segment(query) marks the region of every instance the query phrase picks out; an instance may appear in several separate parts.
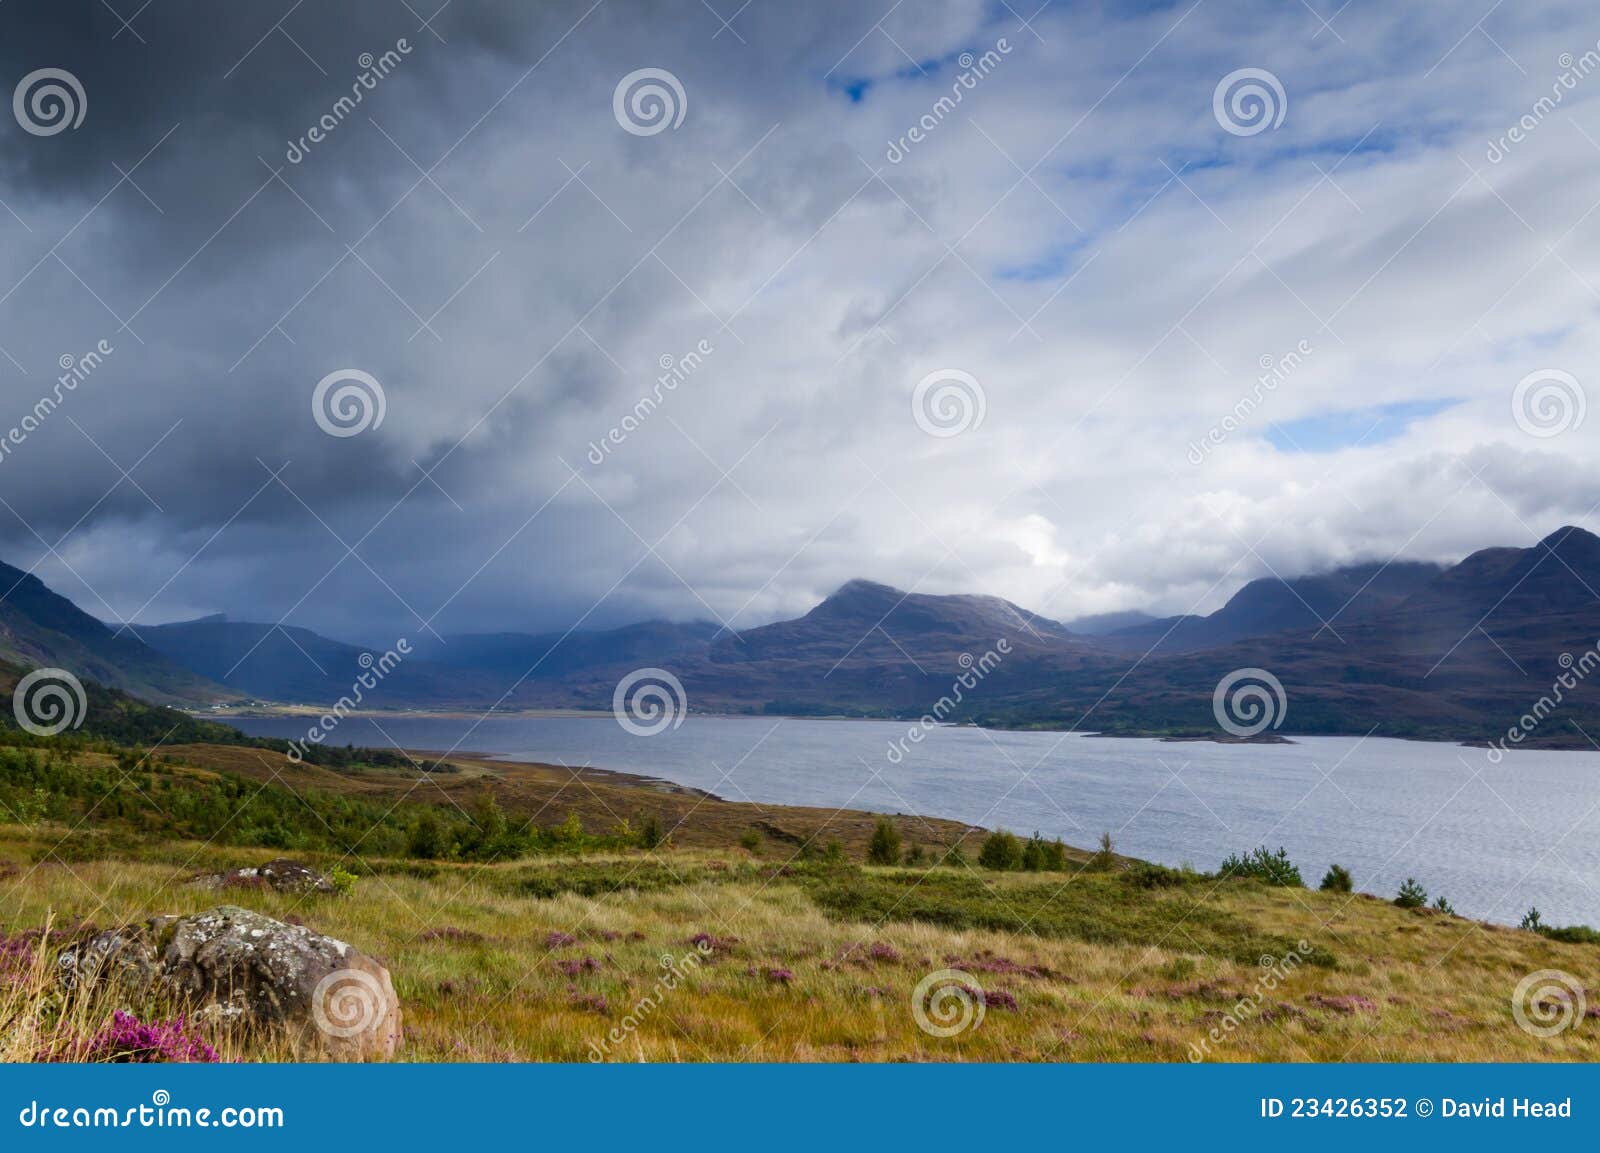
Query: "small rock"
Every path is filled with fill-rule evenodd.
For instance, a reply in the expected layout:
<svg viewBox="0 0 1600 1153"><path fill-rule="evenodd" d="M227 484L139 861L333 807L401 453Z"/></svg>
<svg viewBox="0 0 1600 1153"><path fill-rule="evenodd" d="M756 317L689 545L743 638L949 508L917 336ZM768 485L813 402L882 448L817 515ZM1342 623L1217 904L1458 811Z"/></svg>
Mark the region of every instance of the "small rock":
<svg viewBox="0 0 1600 1153"><path fill-rule="evenodd" d="M300 862L285 858L278 858L258 867L241 867L221 873L205 874L193 878L189 883L196 887L217 890L233 888L255 888L294 893L306 893L313 892L331 894L338 891L330 878Z"/></svg>

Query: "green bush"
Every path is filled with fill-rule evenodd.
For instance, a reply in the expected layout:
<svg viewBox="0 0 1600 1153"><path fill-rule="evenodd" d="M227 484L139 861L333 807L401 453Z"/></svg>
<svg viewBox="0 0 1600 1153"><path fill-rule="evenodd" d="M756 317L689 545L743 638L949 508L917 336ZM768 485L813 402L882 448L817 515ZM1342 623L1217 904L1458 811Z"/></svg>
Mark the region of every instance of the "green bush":
<svg viewBox="0 0 1600 1153"><path fill-rule="evenodd" d="M1319 887L1321 891L1335 893L1347 894L1353 892L1353 880L1349 870L1339 864L1332 864L1324 876Z"/></svg>
<svg viewBox="0 0 1600 1153"><path fill-rule="evenodd" d="M867 863L875 865L891 866L899 863L901 848L901 837L893 823L885 818L879 818L869 841L867 852Z"/></svg>
<svg viewBox="0 0 1600 1153"><path fill-rule="evenodd" d="M347 896L353 893L358 879L357 875L336 864L329 873L329 878L334 887L337 894L341 896Z"/></svg>
<svg viewBox="0 0 1600 1153"><path fill-rule="evenodd" d="M1234 854L1225 859L1219 869L1219 875L1226 879L1245 878L1258 880L1269 885L1284 887L1305 887L1299 869L1289 860L1286 849L1281 847L1275 854L1262 846L1245 855Z"/></svg>
<svg viewBox="0 0 1600 1153"><path fill-rule="evenodd" d="M1543 932L1545 928L1539 910L1535 907L1530 907L1521 920L1519 926L1522 930L1536 932Z"/></svg>
<svg viewBox="0 0 1600 1153"><path fill-rule="evenodd" d="M758 852L762 845L762 835L758 830L750 829L741 835L739 842L742 847L752 853Z"/></svg>
<svg viewBox="0 0 1600 1153"><path fill-rule="evenodd" d="M1433 904L1433 908L1442 913L1449 915L1454 915L1455 911L1453 907L1443 895L1439 895L1435 900Z"/></svg>
<svg viewBox="0 0 1600 1153"><path fill-rule="evenodd" d="M990 835L984 842L979 855L979 864L985 868L1001 871L1014 871L1022 868L1023 858L1022 846L1014 835L1004 830L1000 830Z"/></svg>
<svg viewBox="0 0 1600 1153"><path fill-rule="evenodd" d="M1394 903L1397 907L1410 909L1423 907L1427 903L1428 895L1424 887L1415 878L1407 878L1405 882L1401 885Z"/></svg>

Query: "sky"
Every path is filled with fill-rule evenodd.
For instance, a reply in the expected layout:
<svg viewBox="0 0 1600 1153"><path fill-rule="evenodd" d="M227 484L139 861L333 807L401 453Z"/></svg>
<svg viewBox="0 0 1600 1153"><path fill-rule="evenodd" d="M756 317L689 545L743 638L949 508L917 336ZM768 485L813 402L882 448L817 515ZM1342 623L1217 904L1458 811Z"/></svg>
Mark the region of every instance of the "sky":
<svg viewBox="0 0 1600 1153"><path fill-rule="evenodd" d="M1600 291L1600 19L1585 2L1283 3L852 2L371 0L342 4L12 0L0 7L0 74L15 99L0 127L0 554L106 620L145 625L219 612L373 642L434 632L602 627L653 616L745 626L800 613L851 577L927 593L989 592L1058 619L1113 610L1212 611L1247 580L1396 557L1452 561L1482 546L1529 544L1564 523L1600 527L1600 416L1587 417Z"/></svg>

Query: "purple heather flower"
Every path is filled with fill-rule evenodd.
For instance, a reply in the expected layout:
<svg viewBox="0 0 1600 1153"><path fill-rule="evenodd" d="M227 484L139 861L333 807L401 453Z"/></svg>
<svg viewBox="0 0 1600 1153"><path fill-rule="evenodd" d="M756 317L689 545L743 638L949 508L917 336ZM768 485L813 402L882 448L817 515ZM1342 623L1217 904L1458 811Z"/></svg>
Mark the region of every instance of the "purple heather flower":
<svg viewBox="0 0 1600 1153"><path fill-rule="evenodd" d="M131 1014L117 1010L112 1021L73 1054L73 1059L88 1062L140 1063L193 1062L215 1063L219 1059L215 1049L191 1031L189 1022L184 1016L146 1024Z"/></svg>

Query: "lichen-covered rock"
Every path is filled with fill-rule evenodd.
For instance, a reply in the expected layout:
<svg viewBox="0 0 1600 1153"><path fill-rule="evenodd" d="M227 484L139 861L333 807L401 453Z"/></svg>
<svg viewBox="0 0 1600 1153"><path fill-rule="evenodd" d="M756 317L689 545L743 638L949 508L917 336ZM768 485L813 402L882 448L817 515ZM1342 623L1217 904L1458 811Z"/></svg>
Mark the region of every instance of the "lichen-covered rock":
<svg viewBox="0 0 1600 1153"><path fill-rule="evenodd" d="M339 1061L392 1058L401 1043L401 1010L387 968L345 942L235 906L221 906L184 917L159 917L130 928L103 932L62 953L63 977L70 983L112 978L147 988L154 984L195 1010L197 1016L286 1031L302 1045Z"/></svg>
<svg viewBox="0 0 1600 1153"><path fill-rule="evenodd" d="M260 866L242 867L221 873L205 874L194 878L188 883L197 887L220 890L230 888L260 888L293 893L334 893L338 890L329 877L303 863L286 858L278 858Z"/></svg>

